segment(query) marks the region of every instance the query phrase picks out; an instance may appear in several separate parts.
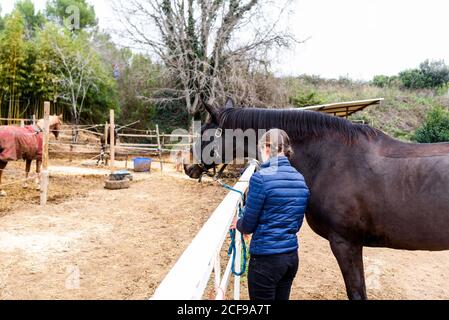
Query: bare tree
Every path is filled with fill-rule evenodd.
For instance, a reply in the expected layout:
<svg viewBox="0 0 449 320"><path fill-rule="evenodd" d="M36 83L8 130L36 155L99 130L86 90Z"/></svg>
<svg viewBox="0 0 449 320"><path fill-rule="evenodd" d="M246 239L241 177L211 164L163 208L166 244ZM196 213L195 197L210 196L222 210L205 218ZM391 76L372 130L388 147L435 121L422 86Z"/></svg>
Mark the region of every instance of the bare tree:
<svg viewBox="0 0 449 320"><path fill-rule="evenodd" d="M256 84L254 74L260 71L260 66L268 66L267 56L270 50L288 46L294 39L282 26L283 18L289 5L293 0L272 1L268 0L115 0L115 9L126 30L124 35L141 49L150 50L158 56L164 64L171 79L175 79L177 97L185 100L187 109L192 115L201 110L203 106L210 108L220 105L226 97L232 96L239 102L258 102L255 98Z"/></svg>
<svg viewBox="0 0 449 320"><path fill-rule="evenodd" d="M59 97L70 102L73 116L76 124L78 125L80 120L80 116L84 106L85 99L89 91L90 90L95 88L95 82L97 79L94 71L91 67L91 55L84 56L79 53L81 52L76 52L69 58L64 51L55 42L55 49L58 54L62 64L59 69L59 80L58 78L59 85L62 90Z"/></svg>
<svg viewBox="0 0 449 320"><path fill-rule="evenodd" d="M68 102L71 107L71 111L75 124L79 125L82 113L87 96L93 91L98 90L97 85L100 82L102 74L98 67L99 62L96 54L90 46L88 39L84 39L80 36L73 39L58 32L58 30L49 28L45 34L45 38L47 42L47 47L52 49L46 51L46 59L55 74L54 83L58 90L55 96L55 100L60 99ZM77 131L73 131L73 139L75 143L77 139Z"/></svg>

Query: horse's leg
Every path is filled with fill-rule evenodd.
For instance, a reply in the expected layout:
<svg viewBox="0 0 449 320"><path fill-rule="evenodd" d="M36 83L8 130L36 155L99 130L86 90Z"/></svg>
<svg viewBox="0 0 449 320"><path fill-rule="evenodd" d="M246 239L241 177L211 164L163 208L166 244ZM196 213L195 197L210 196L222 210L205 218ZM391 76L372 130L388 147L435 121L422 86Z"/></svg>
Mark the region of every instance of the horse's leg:
<svg viewBox="0 0 449 320"><path fill-rule="evenodd" d="M27 158L26 163L26 168L25 179L26 179L23 185L24 188L28 188L28 184L29 172L30 174L32 160L28 160Z"/></svg>
<svg viewBox="0 0 449 320"><path fill-rule="evenodd" d="M101 143L101 147L99 156L97 162L97 166L98 166L103 163L104 151L105 148L103 143Z"/></svg>
<svg viewBox="0 0 449 320"><path fill-rule="evenodd" d="M222 175L223 175L224 171L228 165L227 164L223 164L221 168L216 176L216 179L221 179Z"/></svg>
<svg viewBox="0 0 449 320"><path fill-rule="evenodd" d="M0 160L0 197L6 197L7 195L5 191L1 189L1 183L3 171L5 168L7 164L8 163Z"/></svg>
<svg viewBox="0 0 449 320"><path fill-rule="evenodd" d="M36 160L36 174L37 172L36 185L37 183L36 189L39 190L41 189L41 169L42 161L40 160Z"/></svg>
<svg viewBox="0 0 449 320"><path fill-rule="evenodd" d="M329 237L331 248L337 260L345 282L348 298L352 300L367 300L364 274L363 259L363 246L359 244L354 244L346 240L339 236Z"/></svg>

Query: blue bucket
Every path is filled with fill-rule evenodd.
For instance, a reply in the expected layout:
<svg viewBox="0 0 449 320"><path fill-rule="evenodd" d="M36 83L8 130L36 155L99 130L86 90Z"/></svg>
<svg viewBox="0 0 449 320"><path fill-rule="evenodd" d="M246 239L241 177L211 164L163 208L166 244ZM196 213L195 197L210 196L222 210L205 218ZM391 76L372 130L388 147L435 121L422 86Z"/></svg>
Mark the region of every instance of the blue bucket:
<svg viewBox="0 0 449 320"><path fill-rule="evenodd" d="M134 164L134 171L137 172L150 172L151 170L151 164L153 159L149 158L135 158L134 160L133 158Z"/></svg>

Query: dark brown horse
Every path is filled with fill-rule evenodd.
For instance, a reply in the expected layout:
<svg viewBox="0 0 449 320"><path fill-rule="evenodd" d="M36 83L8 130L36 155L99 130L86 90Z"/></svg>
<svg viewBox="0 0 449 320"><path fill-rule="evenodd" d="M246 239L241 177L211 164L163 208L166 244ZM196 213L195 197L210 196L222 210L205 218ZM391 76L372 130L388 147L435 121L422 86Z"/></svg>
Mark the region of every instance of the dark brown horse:
<svg viewBox="0 0 449 320"><path fill-rule="evenodd" d="M40 176L42 160L42 129L44 124L44 120L39 120L36 125L23 127L24 128L13 126L0 126L0 197L3 197L7 195L5 191L1 189L1 181L3 172L6 166L9 161L26 160L26 166L25 175L26 179L24 185L25 189L28 185L27 183L32 161L36 159L36 173L39 175L36 181L37 185L37 189L40 189ZM58 140L60 130L62 123L62 116L50 116L50 130Z"/></svg>
<svg viewBox="0 0 449 320"><path fill-rule="evenodd" d="M279 128L285 130L291 138L295 153L292 163L305 177L311 192L311 196L306 214L308 223L315 232L328 240L342 272L349 299L367 299L363 263L363 247L384 247L397 249L437 251L449 249L449 143L433 144L411 144L398 141L377 130L365 125L354 124L347 120L311 111L290 110L242 109L228 108L220 112L209 109L213 120L203 128L240 129L266 129ZM186 166L185 171L191 178L197 178L211 167L219 163L209 165L201 164ZM204 150L207 143L202 144Z"/></svg>

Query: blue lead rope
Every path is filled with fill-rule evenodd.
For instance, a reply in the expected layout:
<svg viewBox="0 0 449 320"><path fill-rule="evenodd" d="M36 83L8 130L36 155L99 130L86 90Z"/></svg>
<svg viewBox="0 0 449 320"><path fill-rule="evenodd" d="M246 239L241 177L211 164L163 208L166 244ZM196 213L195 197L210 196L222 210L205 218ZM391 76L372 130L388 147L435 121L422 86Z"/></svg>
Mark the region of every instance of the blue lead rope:
<svg viewBox="0 0 449 320"><path fill-rule="evenodd" d="M243 234L241 236L242 248L243 254L243 258L241 264L241 271L236 273L235 269L235 265L236 247L235 240L236 230L230 230L231 243L229 248L228 251L228 255L232 255L232 264L231 268L233 275L239 277L245 274L246 270L247 259L246 246Z"/></svg>
<svg viewBox="0 0 449 320"><path fill-rule="evenodd" d="M224 187L226 189L240 194L242 198L243 201L244 199L244 193L224 183L220 181L218 181L222 187Z"/></svg>
<svg viewBox="0 0 449 320"><path fill-rule="evenodd" d="M232 255L232 265L231 269L234 276L240 277L246 272L247 258L247 250L246 245L243 234L241 234L241 241L242 245L243 257L241 265L240 272L236 272L235 270L236 246L236 230L230 230L230 234L231 242L228 251L228 256ZM226 189L240 194L243 202L245 199L244 193L222 182L219 183ZM242 218L244 214L244 208L239 204L239 209L238 218Z"/></svg>

